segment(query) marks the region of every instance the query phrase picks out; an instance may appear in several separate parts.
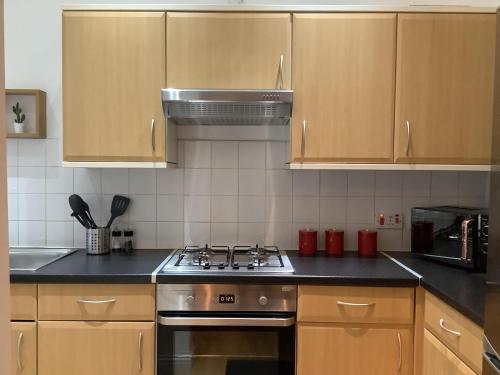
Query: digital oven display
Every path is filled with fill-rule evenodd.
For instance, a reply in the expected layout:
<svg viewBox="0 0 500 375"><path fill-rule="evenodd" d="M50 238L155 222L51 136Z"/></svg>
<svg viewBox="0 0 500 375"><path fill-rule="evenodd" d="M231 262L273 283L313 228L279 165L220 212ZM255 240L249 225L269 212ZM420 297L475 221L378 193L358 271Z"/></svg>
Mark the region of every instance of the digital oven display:
<svg viewBox="0 0 500 375"><path fill-rule="evenodd" d="M221 294L218 296L218 300L220 304L234 304L236 301L235 295L233 294Z"/></svg>

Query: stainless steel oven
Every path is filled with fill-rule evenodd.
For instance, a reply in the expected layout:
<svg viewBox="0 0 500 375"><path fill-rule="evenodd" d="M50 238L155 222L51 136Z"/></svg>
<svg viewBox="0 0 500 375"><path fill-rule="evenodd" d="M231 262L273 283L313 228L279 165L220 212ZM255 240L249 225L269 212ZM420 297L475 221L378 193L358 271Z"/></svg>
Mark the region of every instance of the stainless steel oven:
<svg viewBox="0 0 500 375"><path fill-rule="evenodd" d="M159 284L157 291L157 375L293 375L295 371L295 350L296 286L236 284L232 285L216 284Z"/></svg>

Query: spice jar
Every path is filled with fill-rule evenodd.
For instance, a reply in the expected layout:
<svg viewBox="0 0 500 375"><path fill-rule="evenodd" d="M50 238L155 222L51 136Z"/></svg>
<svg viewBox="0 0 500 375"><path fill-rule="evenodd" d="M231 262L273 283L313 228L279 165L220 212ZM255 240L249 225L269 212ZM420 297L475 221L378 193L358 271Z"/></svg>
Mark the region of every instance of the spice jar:
<svg viewBox="0 0 500 375"><path fill-rule="evenodd" d="M117 230L112 231L111 247L113 251L120 251L122 248L122 231L118 230Z"/></svg>
<svg viewBox="0 0 500 375"><path fill-rule="evenodd" d="M132 253L134 250L134 241L133 236L134 232L131 230L126 230L128 231L124 231L124 237L123 246L123 250L127 253Z"/></svg>

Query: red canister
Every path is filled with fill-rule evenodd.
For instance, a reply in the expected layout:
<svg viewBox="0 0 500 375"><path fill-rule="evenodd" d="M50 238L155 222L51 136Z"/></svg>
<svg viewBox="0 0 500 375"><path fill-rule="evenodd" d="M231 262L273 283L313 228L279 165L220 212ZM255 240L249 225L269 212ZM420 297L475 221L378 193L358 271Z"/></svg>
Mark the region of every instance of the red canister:
<svg viewBox="0 0 500 375"><path fill-rule="evenodd" d="M299 256L312 256L316 255L317 251L317 231L312 229L300 229L299 232Z"/></svg>
<svg viewBox="0 0 500 375"><path fill-rule="evenodd" d="M361 257L375 257L377 254L377 231L366 230L358 230L358 255Z"/></svg>
<svg viewBox="0 0 500 375"><path fill-rule="evenodd" d="M344 248L344 231L336 229L329 229L325 231L325 254L328 256L343 256Z"/></svg>

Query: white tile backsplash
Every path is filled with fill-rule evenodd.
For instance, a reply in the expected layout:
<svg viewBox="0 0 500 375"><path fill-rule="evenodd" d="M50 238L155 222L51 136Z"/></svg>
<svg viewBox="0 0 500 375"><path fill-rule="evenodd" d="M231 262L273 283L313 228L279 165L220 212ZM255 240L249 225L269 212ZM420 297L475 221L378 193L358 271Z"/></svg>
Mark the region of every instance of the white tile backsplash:
<svg viewBox="0 0 500 375"><path fill-rule="evenodd" d="M238 213L238 196L212 196L211 205L211 222L216 223L227 222L225 223L233 222L233 223L237 221Z"/></svg>
<svg viewBox="0 0 500 375"><path fill-rule="evenodd" d="M74 240L73 225L73 221L60 222L56 221L52 222L46 222L46 230L47 246L54 247L73 247Z"/></svg>
<svg viewBox="0 0 500 375"><path fill-rule="evenodd" d="M178 169L157 169L157 194L169 194L182 195L184 192L183 187L184 181L184 170L180 168Z"/></svg>
<svg viewBox="0 0 500 375"><path fill-rule="evenodd" d="M263 169L240 169L239 172L239 195L265 195L266 191L266 171Z"/></svg>
<svg viewBox="0 0 500 375"><path fill-rule="evenodd" d="M42 221L46 220L46 209L45 194L18 194L18 220L33 220Z"/></svg>
<svg viewBox="0 0 500 375"><path fill-rule="evenodd" d="M374 171L293 171L286 168L288 145L284 142L224 141L179 141L179 169L100 169L66 168L60 166L60 140L56 139L28 141L11 139L7 141L9 202L9 229L11 245L85 245L85 232L79 223L70 218L67 197L74 192L79 193L90 206L93 215L98 224L104 225L109 218L111 201L114 194L128 195L132 201L127 213L114 222L122 229L133 228L136 236L136 247L178 247L189 244L276 244L283 248L297 249L298 228L322 229L318 236L320 250L324 247L324 230L333 227L346 229L346 249L357 249L357 229L374 228L375 213L379 210L403 212L404 229L379 231L379 247L383 250L409 249L411 207L435 204L486 205L488 200L489 175L482 172ZM41 163L33 159L44 150ZM19 161L20 148L24 154Z"/></svg>
<svg viewBox="0 0 500 375"><path fill-rule="evenodd" d="M186 141L184 144L184 162L185 168L211 168L211 143L207 141Z"/></svg>
<svg viewBox="0 0 500 375"><path fill-rule="evenodd" d="M211 169L211 183L212 195L238 195L238 169Z"/></svg>
<svg viewBox="0 0 500 375"><path fill-rule="evenodd" d="M46 156L45 152L46 148L46 144L43 140L27 139L19 140L18 149L18 153L17 157L19 166L46 166Z"/></svg>
<svg viewBox="0 0 500 375"><path fill-rule="evenodd" d="M73 184L74 180L73 169L69 168L57 167L46 167L46 192L51 194L56 193L60 193L71 194L74 190Z"/></svg>
<svg viewBox="0 0 500 375"><path fill-rule="evenodd" d="M164 222L169 221L174 222L178 222L183 221L183 217L184 201L182 195L157 195L157 221Z"/></svg>
<svg viewBox="0 0 500 375"><path fill-rule="evenodd" d="M156 171L153 169L130 169L129 172L129 185L128 189L130 194L156 194ZM103 170L104 172L107 170ZM76 186L76 180L75 183Z"/></svg>
<svg viewBox="0 0 500 375"><path fill-rule="evenodd" d="M129 171L126 169L110 169L105 171L102 175L102 194L120 194L124 195L128 194L129 190L129 183L128 185L129 177Z"/></svg>
<svg viewBox="0 0 500 375"><path fill-rule="evenodd" d="M210 222L211 214L211 196L184 196L184 222Z"/></svg>
<svg viewBox="0 0 500 375"><path fill-rule="evenodd" d="M46 182L45 167L18 167L18 193L45 193L46 189Z"/></svg>
<svg viewBox="0 0 500 375"><path fill-rule="evenodd" d="M239 152L238 156L239 160L239 168L244 169L248 168L255 169L265 168L266 164L266 142L239 142Z"/></svg>
<svg viewBox="0 0 500 375"><path fill-rule="evenodd" d="M238 222L264 222L266 214L266 201L264 196L239 196L238 207Z"/></svg>
<svg viewBox="0 0 500 375"><path fill-rule="evenodd" d="M293 172L293 196L319 196L319 171L301 171L297 170Z"/></svg>
<svg viewBox="0 0 500 375"><path fill-rule="evenodd" d="M79 194L101 194L101 169L74 168L74 191Z"/></svg>
<svg viewBox="0 0 500 375"><path fill-rule="evenodd" d="M221 168L234 169L238 169L238 142L222 141L212 142L212 146L211 149L212 153L211 157L212 163L212 168L221 169Z"/></svg>
<svg viewBox="0 0 500 375"><path fill-rule="evenodd" d="M184 190L185 194L194 195L207 195L211 194L211 169L184 169Z"/></svg>
<svg viewBox="0 0 500 375"><path fill-rule="evenodd" d="M320 196L339 196L343 197L347 196L348 187L347 186L347 171L321 171L320 179Z"/></svg>

